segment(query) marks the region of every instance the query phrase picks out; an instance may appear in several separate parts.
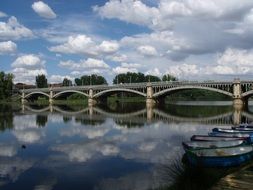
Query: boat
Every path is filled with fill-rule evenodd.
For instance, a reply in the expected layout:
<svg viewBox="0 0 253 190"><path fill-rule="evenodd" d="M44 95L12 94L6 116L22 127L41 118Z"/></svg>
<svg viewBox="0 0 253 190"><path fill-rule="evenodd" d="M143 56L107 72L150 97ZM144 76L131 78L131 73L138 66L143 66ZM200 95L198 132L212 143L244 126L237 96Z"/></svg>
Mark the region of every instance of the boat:
<svg viewBox="0 0 253 190"><path fill-rule="evenodd" d="M242 140L233 140L229 141L197 141L183 142L182 144L185 150L190 149L195 149L212 148L221 148L237 146L243 145L247 143L246 141Z"/></svg>
<svg viewBox="0 0 253 190"><path fill-rule="evenodd" d="M241 131L245 132L243 131L252 132L253 134L253 128L249 128L243 127L245 128L239 127L232 127L232 130L239 131L240 132Z"/></svg>
<svg viewBox="0 0 253 190"><path fill-rule="evenodd" d="M222 128L215 128L211 131L215 132L224 133L245 133L249 134L253 133L253 130L246 131L240 130L242 131L232 129Z"/></svg>
<svg viewBox="0 0 253 190"><path fill-rule="evenodd" d="M210 136L214 136L225 137L235 137L248 138L252 136L253 136L253 135L245 133L225 133L215 132L211 132L207 134Z"/></svg>
<svg viewBox="0 0 253 190"><path fill-rule="evenodd" d="M248 137L230 137L220 136L216 136L200 135L194 135L191 137L191 141L226 141L241 140L248 140Z"/></svg>
<svg viewBox="0 0 253 190"><path fill-rule="evenodd" d="M245 162L246 162L252 159L253 155L253 146L251 145L247 145L243 146L240 146L224 148L216 148L202 149L190 150L186 150L187 160L188 158L189 163L195 166L214 167L225 167L238 166Z"/></svg>

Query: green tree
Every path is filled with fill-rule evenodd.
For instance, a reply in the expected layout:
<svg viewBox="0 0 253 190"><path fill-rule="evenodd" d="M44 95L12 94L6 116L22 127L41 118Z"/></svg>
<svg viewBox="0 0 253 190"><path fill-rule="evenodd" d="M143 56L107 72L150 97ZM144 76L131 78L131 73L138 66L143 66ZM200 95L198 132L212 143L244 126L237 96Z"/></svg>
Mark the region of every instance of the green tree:
<svg viewBox="0 0 253 190"><path fill-rule="evenodd" d="M129 83L134 83L145 82L145 75L143 73L137 72L139 73L128 72L126 73L124 73L116 75L114 79L113 80L113 84Z"/></svg>
<svg viewBox="0 0 253 190"><path fill-rule="evenodd" d="M13 80L14 76L11 74L5 74L4 72L0 72L0 99L4 99L9 98L12 94L13 84Z"/></svg>
<svg viewBox="0 0 253 190"><path fill-rule="evenodd" d="M146 75L145 78L145 82L160 82L161 80L159 77L151 75Z"/></svg>
<svg viewBox="0 0 253 190"><path fill-rule="evenodd" d="M64 78L62 84L64 86L72 86L72 81L66 78Z"/></svg>
<svg viewBox="0 0 253 190"><path fill-rule="evenodd" d="M75 78L75 82L77 86L84 85L99 85L108 84L105 78L102 76L94 74L90 75L84 75L80 78Z"/></svg>
<svg viewBox="0 0 253 190"><path fill-rule="evenodd" d="M37 88L44 88L48 87L47 80L46 76L43 74L39 75L37 75L36 78L36 84Z"/></svg>
<svg viewBox="0 0 253 190"><path fill-rule="evenodd" d="M165 74L164 76L163 74L162 81L177 81L178 79L174 76L169 74Z"/></svg>

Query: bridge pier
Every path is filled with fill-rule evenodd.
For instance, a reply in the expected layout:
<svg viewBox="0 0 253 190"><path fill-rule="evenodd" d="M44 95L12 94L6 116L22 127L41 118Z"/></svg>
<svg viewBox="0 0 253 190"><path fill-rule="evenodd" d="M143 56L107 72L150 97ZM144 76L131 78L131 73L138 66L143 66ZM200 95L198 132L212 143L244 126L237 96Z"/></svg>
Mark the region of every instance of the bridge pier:
<svg viewBox="0 0 253 190"><path fill-rule="evenodd" d="M50 87L49 100L49 104L53 104L53 92L51 88Z"/></svg>
<svg viewBox="0 0 253 190"><path fill-rule="evenodd" d="M89 89L89 91L88 104L89 108L90 106L94 106L97 102L95 98L93 96L93 90L91 89Z"/></svg>
<svg viewBox="0 0 253 190"><path fill-rule="evenodd" d="M157 103L156 102L153 97L153 92L154 94L153 89L150 83L148 83L147 86L146 102L146 104L147 107L153 106Z"/></svg>

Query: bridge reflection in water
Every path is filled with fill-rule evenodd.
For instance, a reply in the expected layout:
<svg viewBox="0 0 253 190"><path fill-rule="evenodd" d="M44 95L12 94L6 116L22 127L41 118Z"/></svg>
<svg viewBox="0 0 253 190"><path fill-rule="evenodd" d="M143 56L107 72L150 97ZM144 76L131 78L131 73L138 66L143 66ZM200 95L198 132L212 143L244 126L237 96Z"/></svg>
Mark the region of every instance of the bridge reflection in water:
<svg viewBox="0 0 253 190"><path fill-rule="evenodd" d="M131 125L131 123L142 125L150 123L162 122L167 123L177 123L179 122L198 123L210 125L236 125L240 123L249 123L253 122L253 114L252 114L246 110L238 109L232 109L223 113L219 113L215 115L207 116L183 116L174 114L163 109L150 106L146 106L145 108L133 111L126 113L116 113L105 109L100 107L89 106L76 111L68 108L54 105L50 104L51 105L41 108L37 108L24 104L22 106L22 113L27 114L37 113L38 115L60 114L64 117L73 117L78 118L83 120L96 121L104 121L108 118L112 118L118 124L122 123Z"/></svg>

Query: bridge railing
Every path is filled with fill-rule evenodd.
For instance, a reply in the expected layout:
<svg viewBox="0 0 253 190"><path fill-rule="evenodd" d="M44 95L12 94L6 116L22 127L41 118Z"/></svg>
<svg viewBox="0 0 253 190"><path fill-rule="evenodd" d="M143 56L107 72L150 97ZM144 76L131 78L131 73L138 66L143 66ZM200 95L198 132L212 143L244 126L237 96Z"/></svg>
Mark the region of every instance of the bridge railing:
<svg viewBox="0 0 253 190"><path fill-rule="evenodd" d="M224 82L218 81L220 82L210 81L205 81L201 82L197 81L162 81L160 82L151 82L131 83L124 83L108 85L96 85L76 86L70 86L56 87L42 88L38 88L19 90L27 93L28 93L36 91L47 92L51 90L55 91L72 90L87 90L92 88L93 89L102 89L115 88L119 88L126 87L124 88L131 87L144 87L148 85L154 86L165 85L202 85L221 84L233 84L233 82L229 82L229 81ZM253 83L253 81L242 81L242 83Z"/></svg>

